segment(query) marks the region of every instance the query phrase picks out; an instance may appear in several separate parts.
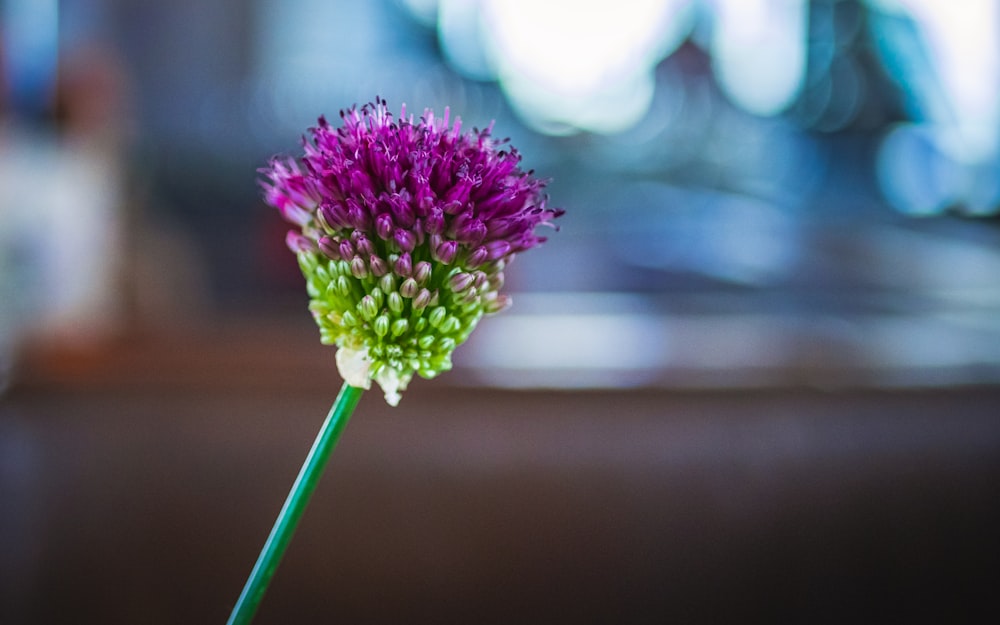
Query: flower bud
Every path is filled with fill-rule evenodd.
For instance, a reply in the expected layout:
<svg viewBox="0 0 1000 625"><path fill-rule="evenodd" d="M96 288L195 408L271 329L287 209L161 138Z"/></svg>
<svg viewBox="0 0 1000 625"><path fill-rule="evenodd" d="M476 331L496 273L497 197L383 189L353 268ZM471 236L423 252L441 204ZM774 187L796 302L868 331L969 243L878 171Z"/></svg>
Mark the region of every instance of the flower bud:
<svg viewBox="0 0 1000 625"><path fill-rule="evenodd" d="M410 298L414 297L419 292L419 286L416 280L413 277L405 279L400 286L399 292L403 297Z"/></svg>
<svg viewBox="0 0 1000 625"><path fill-rule="evenodd" d="M464 294L459 301L462 304L471 304L475 302L479 299L479 293L477 289L473 287L467 290Z"/></svg>
<svg viewBox="0 0 1000 625"><path fill-rule="evenodd" d="M378 313L378 307L374 298L370 294L363 297L358 305L359 310L363 319L370 322Z"/></svg>
<svg viewBox="0 0 1000 625"><path fill-rule="evenodd" d="M465 210L456 216L454 218L451 222L448 232L449 235L455 237L458 232L464 228L472 221L474 221L473 212L470 208L469 210Z"/></svg>
<svg viewBox="0 0 1000 625"><path fill-rule="evenodd" d="M354 192L359 193L372 188L372 180L362 168L355 168L349 171L349 178L351 187Z"/></svg>
<svg viewBox="0 0 1000 625"><path fill-rule="evenodd" d="M383 314L377 317L373 323L373 329L377 336L382 337L389 333L390 325L389 317Z"/></svg>
<svg viewBox="0 0 1000 625"><path fill-rule="evenodd" d="M415 215L410 203L406 201L398 194L390 198L389 203L390 209L394 218L395 223L402 228L409 228L413 227L415 219Z"/></svg>
<svg viewBox="0 0 1000 625"><path fill-rule="evenodd" d="M296 253L300 253L304 252L308 253L317 251L316 244L310 239L296 231L290 230L286 235L286 244L289 249Z"/></svg>
<svg viewBox="0 0 1000 625"><path fill-rule="evenodd" d="M354 258L355 252L354 247L350 241L345 239L339 243L339 251L341 259L348 261Z"/></svg>
<svg viewBox="0 0 1000 625"><path fill-rule="evenodd" d="M412 272L412 263L410 254L406 251L395 261L394 269L396 274L401 277L409 277Z"/></svg>
<svg viewBox="0 0 1000 625"><path fill-rule="evenodd" d="M511 244L507 241L503 240L495 240L486 244L486 247L489 261L496 260L505 256L508 254L511 248Z"/></svg>
<svg viewBox="0 0 1000 625"><path fill-rule="evenodd" d="M376 253L376 250L370 240L363 234L356 231L351 235L354 240L354 245L358 254L366 258Z"/></svg>
<svg viewBox="0 0 1000 625"><path fill-rule="evenodd" d="M338 230L346 228L350 226L348 216L342 205L328 202L324 202L319 210L323 220L332 230Z"/></svg>
<svg viewBox="0 0 1000 625"><path fill-rule="evenodd" d="M361 230L367 230L371 222L371 218L367 210L352 198L347 198L347 212L348 222L351 227Z"/></svg>
<svg viewBox="0 0 1000 625"><path fill-rule="evenodd" d="M397 337L403 334L408 330L409 324L406 319L398 319L391 323L390 331L393 337Z"/></svg>
<svg viewBox="0 0 1000 625"><path fill-rule="evenodd" d="M510 297L504 294L499 294L495 297L487 301L484 307L484 311L488 314L494 314L503 311L511 305L512 301Z"/></svg>
<svg viewBox="0 0 1000 625"><path fill-rule="evenodd" d="M341 258L339 250L339 244L337 240L329 236L324 236L319 239L318 244L320 251L329 258L333 260L338 260Z"/></svg>
<svg viewBox="0 0 1000 625"><path fill-rule="evenodd" d="M341 318L343 323L345 327L353 327L358 325L359 321L356 315L349 310L343 313Z"/></svg>
<svg viewBox="0 0 1000 625"><path fill-rule="evenodd" d="M387 274L388 270L388 266L385 261L378 256L372 254L369 259L369 268L373 276L377 277L381 277Z"/></svg>
<svg viewBox="0 0 1000 625"><path fill-rule="evenodd" d="M486 248L482 246L475 249L469 256L466 262L467 267L472 268L476 268L483 264L487 260L488 252Z"/></svg>
<svg viewBox="0 0 1000 625"><path fill-rule="evenodd" d="M458 293L464 292L466 290L473 284L474 279L472 275L468 273L461 272L454 275L450 278L448 283L449 287L453 292Z"/></svg>
<svg viewBox="0 0 1000 625"><path fill-rule="evenodd" d="M454 316L449 316L441 322L438 329L445 334L451 334L458 330L461 326L461 322Z"/></svg>
<svg viewBox="0 0 1000 625"><path fill-rule="evenodd" d="M478 244L486 235L487 230L485 225L480 219L472 219L456 230L455 238L462 243L471 244Z"/></svg>
<svg viewBox="0 0 1000 625"><path fill-rule="evenodd" d="M455 241L444 241L434 250L433 257L438 261L445 264L451 264L454 260L457 254L458 248L458 243Z"/></svg>
<svg viewBox="0 0 1000 625"><path fill-rule="evenodd" d="M415 220L413 228L411 230L415 240L415 248L423 245L426 239L425 233L421 219L419 218Z"/></svg>
<svg viewBox="0 0 1000 625"><path fill-rule="evenodd" d="M380 278L379 283L379 287L383 293L389 293L394 292L396 288L395 283L395 279L393 275L388 273Z"/></svg>
<svg viewBox="0 0 1000 625"><path fill-rule="evenodd" d="M402 297L398 291L391 291L387 297L387 308L394 313L398 314L402 312L404 307L404 302Z"/></svg>
<svg viewBox="0 0 1000 625"><path fill-rule="evenodd" d="M327 282L331 280L331 277L327 269L323 265L317 264L313 270L315 277L321 282Z"/></svg>
<svg viewBox="0 0 1000 625"><path fill-rule="evenodd" d="M379 215L375 219L375 231L380 238L384 240L388 240L392 237L394 229L391 215L384 213Z"/></svg>
<svg viewBox="0 0 1000 625"><path fill-rule="evenodd" d="M424 222L424 229L429 234L441 234L445 229L445 222L444 213L441 208L433 207Z"/></svg>
<svg viewBox="0 0 1000 625"><path fill-rule="evenodd" d="M413 277L420 286L426 284L432 273L432 267L430 263L426 261L419 261L416 265L414 269Z"/></svg>
<svg viewBox="0 0 1000 625"><path fill-rule="evenodd" d="M487 274L482 271L476 271L472 273L474 278L473 286L478 289L482 289L483 285L487 283Z"/></svg>
<svg viewBox="0 0 1000 625"><path fill-rule="evenodd" d="M352 290L350 282L345 276L342 275L337 278L336 283L337 287L336 288L338 294L342 297L346 297L350 295Z"/></svg>
<svg viewBox="0 0 1000 625"><path fill-rule="evenodd" d="M315 269L318 265L318 259L313 255L297 255L297 261L304 274L307 275Z"/></svg>
<svg viewBox="0 0 1000 625"><path fill-rule="evenodd" d="M456 342L454 338L448 337L443 337L438 343L440 350L448 353L453 352L456 346Z"/></svg>
<svg viewBox="0 0 1000 625"><path fill-rule="evenodd" d="M393 235L393 238L398 247L405 252L412 252L416 244L416 240L414 234L408 230L396 229Z"/></svg>
<svg viewBox="0 0 1000 625"><path fill-rule="evenodd" d="M420 290L411 303L412 308L416 311L422 311L430 303L431 297L431 292L425 288Z"/></svg>
<svg viewBox="0 0 1000 625"><path fill-rule="evenodd" d="M438 327L447 315L447 310L442 306L436 306L430 313L428 317L428 323L433 327Z"/></svg>
<svg viewBox="0 0 1000 625"><path fill-rule="evenodd" d="M368 275L368 268L365 262L360 256L357 256L352 259L350 264L351 270L351 274L358 279L365 279Z"/></svg>

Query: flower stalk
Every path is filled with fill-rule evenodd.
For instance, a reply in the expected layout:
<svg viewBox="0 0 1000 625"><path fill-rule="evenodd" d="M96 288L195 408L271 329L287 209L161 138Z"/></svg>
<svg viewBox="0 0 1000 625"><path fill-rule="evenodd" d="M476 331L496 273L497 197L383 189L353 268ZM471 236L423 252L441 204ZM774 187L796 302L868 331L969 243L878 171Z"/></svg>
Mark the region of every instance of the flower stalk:
<svg viewBox="0 0 1000 625"><path fill-rule="evenodd" d="M250 623L256 612L272 577L286 549L337 442L364 390L345 383L331 408L295 481L229 618L228 625L245 625Z"/></svg>

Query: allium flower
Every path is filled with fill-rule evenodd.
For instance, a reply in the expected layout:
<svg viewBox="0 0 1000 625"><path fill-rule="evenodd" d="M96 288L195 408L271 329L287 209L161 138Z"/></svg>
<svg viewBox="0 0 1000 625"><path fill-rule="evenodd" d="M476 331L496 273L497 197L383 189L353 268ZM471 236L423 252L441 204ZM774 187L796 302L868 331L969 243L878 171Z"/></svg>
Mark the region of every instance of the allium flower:
<svg viewBox="0 0 1000 625"><path fill-rule="evenodd" d="M448 109L439 121L429 109L417 122L403 108L397 121L387 110L385 100L340 112L344 125L334 129L323 117L303 141L305 155L300 159L275 159L263 170L266 201L297 227L286 238L305 276L312 313L320 329L322 343L337 345L337 367L348 384L368 389L373 378L383 389L387 402L395 406L415 372L428 379L451 368L451 353L467 338L483 316L505 310L511 299L501 292L505 267L518 253L541 244L546 239L534 233L538 225L548 225L564 211L546 207L545 182L520 169L518 151L491 137L490 128L462 134L460 119L450 126Z"/></svg>

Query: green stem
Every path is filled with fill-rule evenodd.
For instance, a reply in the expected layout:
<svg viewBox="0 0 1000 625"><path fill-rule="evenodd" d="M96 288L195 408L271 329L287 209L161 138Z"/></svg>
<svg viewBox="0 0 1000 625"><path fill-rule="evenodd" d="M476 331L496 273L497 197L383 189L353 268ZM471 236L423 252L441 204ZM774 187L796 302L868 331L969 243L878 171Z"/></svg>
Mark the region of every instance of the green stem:
<svg viewBox="0 0 1000 625"><path fill-rule="evenodd" d="M269 583L284 553L302 514L321 476L328 459L364 390L344 383L291 489L227 623L231 625L245 625L250 623L256 612Z"/></svg>

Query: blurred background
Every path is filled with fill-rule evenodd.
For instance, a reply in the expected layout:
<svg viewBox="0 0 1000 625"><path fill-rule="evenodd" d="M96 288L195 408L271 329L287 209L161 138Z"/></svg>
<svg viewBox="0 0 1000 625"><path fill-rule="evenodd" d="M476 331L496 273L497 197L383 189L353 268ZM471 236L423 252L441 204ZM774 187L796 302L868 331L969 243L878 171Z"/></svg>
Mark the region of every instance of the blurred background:
<svg viewBox="0 0 1000 625"><path fill-rule="evenodd" d="M1000 562L1000 44L1000 5L992 0L645 0L574 2L563 0L172 0L0 0L0 623L223 623L339 384L331 349L320 346L282 221L261 200L256 171L274 154L298 154L300 137L318 116L382 96L393 110L451 109L468 127L494 125L550 183L551 203L568 211L548 243L510 266L514 308L485 322L456 354L456 370L433 382L418 381L395 411L373 393L363 400L260 612L258 622L523 622L966 622L996 607Z"/></svg>

